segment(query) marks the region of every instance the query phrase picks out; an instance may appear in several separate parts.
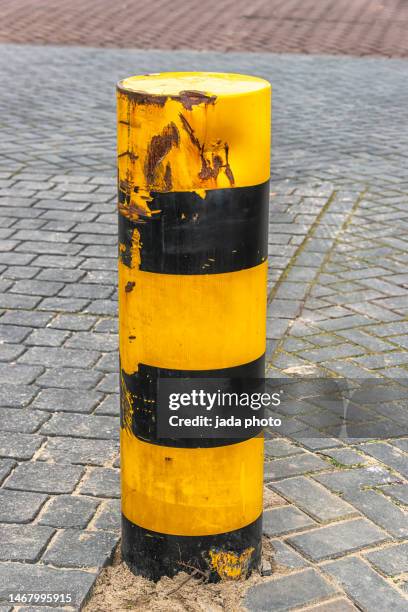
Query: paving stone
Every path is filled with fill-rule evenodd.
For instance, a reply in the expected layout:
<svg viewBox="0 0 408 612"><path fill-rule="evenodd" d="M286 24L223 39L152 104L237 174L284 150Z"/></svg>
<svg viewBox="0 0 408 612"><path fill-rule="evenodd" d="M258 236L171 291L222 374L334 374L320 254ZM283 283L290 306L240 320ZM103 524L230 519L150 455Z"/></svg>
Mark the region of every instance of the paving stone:
<svg viewBox="0 0 408 612"><path fill-rule="evenodd" d="M104 352L116 351L118 348L118 339L116 335L110 334L98 334L90 332L75 332L66 344L69 348L81 348L89 350L94 350Z"/></svg>
<svg viewBox="0 0 408 612"><path fill-rule="evenodd" d="M290 532L299 531L306 528L315 526L315 521L295 507L293 506L284 506L265 511L263 517L263 531L266 535L274 537L290 533Z"/></svg>
<svg viewBox="0 0 408 612"><path fill-rule="evenodd" d="M75 368L54 368L48 370L36 380L37 384L44 387L68 388L90 390L102 379L103 374L95 370L91 370Z"/></svg>
<svg viewBox="0 0 408 612"><path fill-rule="evenodd" d="M117 373L119 366L119 356L117 351L103 355L96 365L96 369L106 372Z"/></svg>
<svg viewBox="0 0 408 612"><path fill-rule="evenodd" d="M18 459L22 460L31 459L34 454L42 444L43 438L37 435L33 435L3 431L0 434L0 456L3 457Z"/></svg>
<svg viewBox="0 0 408 612"><path fill-rule="evenodd" d="M25 327L9 325L4 325L0 324L0 342L19 343L23 341L31 332L31 327Z"/></svg>
<svg viewBox="0 0 408 612"><path fill-rule="evenodd" d="M115 373L105 375L101 382L98 384L97 389L105 393L118 393L120 386L119 379L119 375L117 372Z"/></svg>
<svg viewBox="0 0 408 612"><path fill-rule="evenodd" d="M94 412L94 414L98 415L117 416L120 414L120 406L119 395L115 394L107 396L105 400L98 405Z"/></svg>
<svg viewBox="0 0 408 612"><path fill-rule="evenodd" d="M264 612L271 609L271 602L273 602L273 611L288 611L301 606L314 603L336 593L336 589L319 575L315 569L306 569L305 571L273 579L250 588L247 593L244 600L244 605L248 611L254 611Z"/></svg>
<svg viewBox="0 0 408 612"><path fill-rule="evenodd" d="M16 368L11 364L12 367L4 367L4 370L0 365L0 380L1 384L0 389L0 406L15 408L21 408L28 405L38 392L39 388L33 385L30 386L18 383L18 380L34 380L42 370L42 368L29 368L26 366L20 366ZM9 384L3 381L7 378L7 371L12 375L17 372L17 382L14 384Z"/></svg>
<svg viewBox="0 0 408 612"><path fill-rule="evenodd" d="M80 495L89 495L99 497L104 497L117 498L120 496L119 485L119 474L118 470L107 468L94 468L88 475L87 477L81 485L80 490Z"/></svg>
<svg viewBox="0 0 408 612"><path fill-rule="evenodd" d="M71 463L75 464L103 466L112 461L117 455L119 451L118 443L110 440L101 440L66 437L68 438L51 437L38 456L38 459L60 463Z"/></svg>
<svg viewBox="0 0 408 612"><path fill-rule="evenodd" d="M74 465L62 464L49 464L41 462L33 462L31 463L23 463L17 467L7 481L7 488L24 491L29 491L49 493L68 493L72 492L79 481L84 471L82 467Z"/></svg>
<svg viewBox="0 0 408 612"><path fill-rule="evenodd" d="M82 603L89 593L93 585L96 578L96 573L76 570L62 570L53 568L48 566L19 563L2 563L0 566L0 600L4 600L8 601L8 594L19 592L45 592L72 593L72 601L77 607Z"/></svg>
<svg viewBox="0 0 408 612"><path fill-rule="evenodd" d="M44 296L54 296L64 287L63 283L59 282L52 282L36 280L28 280L19 280L16 282L11 290L14 293L20 293L25 295Z"/></svg>
<svg viewBox="0 0 408 612"><path fill-rule="evenodd" d="M279 458L293 455L302 453L303 451L300 447L296 446L287 440L282 438L283 439L277 439L265 440L264 449L265 455L270 457Z"/></svg>
<svg viewBox="0 0 408 612"><path fill-rule="evenodd" d="M103 396L99 393L88 390L85 391L73 389L58 388L56 389L48 388L41 391L33 402L32 407L39 410L43 410L51 412L65 412L90 413L95 406L99 403Z"/></svg>
<svg viewBox="0 0 408 612"><path fill-rule="evenodd" d="M390 474L385 468L378 466L370 466L365 468L358 468L325 474L317 474L313 476L316 480L334 492L345 493L367 486L378 486L392 483L399 480Z"/></svg>
<svg viewBox="0 0 408 612"><path fill-rule="evenodd" d="M353 507L341 500L338 496L334 495L322 486L307 478L303 477L297 477L284 480L278 482L270 485L273 490L277 492L289 501L295 504L316 520L321 522L333 520L355 514Z"/></svg>
<svg viewBox="0 0 408 612"><path fill-rule="evenodd" d="M119 435L119 426L117 418L105 416L84 415L80 414L54 413L50 420L45 423L41 431L44 435L63 436L84 438L107 439L117 439Z"/></svg>
<svg viewBox="0 0 408 612"><path fill-rule="evenodd" d="M273 548L273 564L274 571L279 571L282 567L284 570L291 569L300 569L309 566L309 562L304 559L304 558L282 541L277 539L268 540Z"/></svg>
<svg viewBox="0 0 408 612"><path fill-rule="evenodd" d="M326 602L316 606L305 608L304 607L303 612L351 612L357 610L357 609L351 602L344 598L336 599L329 602Z"/></svg>
<svg viewBox="0 0 408 612"><path fill-rule="evenodd" d="M40 329L34 330L26 340L25 344L33 346L58 346L62 345L64 341L68 338L70 332L66 332L47 328L45 329Z"/></svg>
<svg viewBox="0 0 408 612"><path fill-rule="evenodd" d="M379 571L388 576L394 576L403 573L408 572L408 543L399 544L390 546L377 551L373 551L365 554L366 559Z"/></svg>
<svg viewBox="0 0 408 612"><path fill-rule="evenodd" d="M113 533L102 531L97 532L77 530L71 530L60 531L48 549L43 557L45 563L49 563L57 567L90 568L102 567L110 560L119 537Z"/></svg>
<svg viewBox="0 0 408 612"><path fill-rule="evenodd" d="M0 421L2 425L3 432L33 433L47 420L48 416L39 411L28 409L17 410L14 408L0 408Z"/></svg>
<svg viewBox="0 0 408 612"><path fill-rule="evenodd" d="M345 494L345 499L375 523L381 527L397 539L402 539L408 537L408 515L404 512L388 498L383 495L372 490L366 490L362 491L354 491Z"/></svg>
<svg viewBox="0 0 408 612"><path fill-rule="evenodd" d="M94 515L100 502L83 496L60 495L51 499L41 514L39 521L40 525L46 525L57 528L73 528L84 529Z"/></svg>
<svg viewBox="0 0 408 612"><path fill-rule="evenodd" d="M32 525L0 525L0 540L2 543L0 550L0 561L16 561L33 563L38 560L53 534L54 530L46 526Z"/></svg>
<svg viewBox="0 0 408 612"><path fill-rule="evenodd" d="M327 526L319 527L303 534L293 536L287 539L288 543L308 558L314 561L321 561L330 558L335 558L361 549L376 544L380 544L390 539L387 533L383 531L366 519L356 519L341 523L337 523Z"/></svg>
<svg viewBox="0 0 408 612"><path fill-rule="evenodd" d="M95 364L100 354L93 351L80 350L74 349L68 349L61 347L33 347L28 349L24 355L20 358L20 362L32 364L40 364L49 367L90 367Z"/></svg>
<svg viewBox="0 0 408 612"><path fill-rule="evenodd" d="M45 313L33 311L21 311L17 312L12 312L14 311L6 312L0 319L1 324L16 325L30 327L37 327L41 328L45 326L52 319L53 315L49 313Z"/></svg>
<svg viewBox="0 0 408 612"><path fill-rule="evenodd" d="M373 444L364 444L360 446L361 450L402 474L403 476L408 477L408 455L404 455L401 451L385 443L375 443Z"/></svg>
<svg viewBox="0 0 408 612"><path fill-rule="evenodd" d="M372 612L382 609L389 610L402 611L406 610L407 601L399 591L398 591L376 572L365 562L355 557L348 557L348 558L328 563L321 568L338 582L359 608Z"/></svg>
<svg viewBox="0 0 408 612"><path fill-rule="evenodd" d="M119 531L121 526L121 506L119 500L111 500L103 503L100 508L98 512L96 517L93 522L93 526L97 529L112 531Z"/></svg>
<svg viewBox="0 0 408 612"><path fill-rule="evenodd" d="M0 484L8 477L11 472L13 468L17 465L16 461L8 459L0 459Z"/></svg>
<svg viewBox="0 0 408 612"><path fill-rule="evenodd" d="M264 477L266 481L276 480L296 475L319 471L330 467L325 461L311 454L303 453L290 457L286 457L281 459L277 459L265 463L264 473Z"/></svg>
<svg viewBox="0 0 408 612"><path fill-rule="evenodd" d="M6 489L0 489L0 523L30 523L38 513L40 509L47 499L46 495L34 493L14 491Z"/></svg>
<svg viewBox="0 0 408 612"><path fill-rule="evenodd" d="M355 450L351 448L342 448L340 449L335 449L328 451L324 453L326 456L330 457L340 464L344 466L351 466L355 465L364 464L368 462L368 458L361 454L360 454Z"/></svg>
<svg viewBox="0 0 408 612"><path fill-rule="evenodd" d="M385 494L391 497L397 501L403 504L408 505L408 484L398 484L385 487L382 490Z"/></svg>

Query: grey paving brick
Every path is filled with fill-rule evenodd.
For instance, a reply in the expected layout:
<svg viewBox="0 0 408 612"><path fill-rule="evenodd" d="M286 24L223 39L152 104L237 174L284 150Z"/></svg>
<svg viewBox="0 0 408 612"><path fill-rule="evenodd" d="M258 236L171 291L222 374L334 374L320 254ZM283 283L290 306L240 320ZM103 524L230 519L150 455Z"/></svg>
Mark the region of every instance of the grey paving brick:
<svg viewBox="0 0 408 612"><path fill-rule="evenodd" d="M89 302L89 300L57 297L50 298L44 298L38 306L39 310L46 310L60 312L80 312Z"/></svg>
<svg viewBox="0 0 408 612"><path fill-rule="evenodd" d="M404 543L402 544L392 545L377 551L373 551L365 554L366 559L379 571L388 576L394 576L403 573L408 572L408 543Z"/></svg>
<svg viewBox="0 0 408 612"><path fill-rule="evenodd" d="M90 351L75 349L68 349L60 347L33 347L28 349L26 353L20 358L20 362L32 364L40 364L49 367L89 367L95 364L100 355L94 351Z"/></svg>
<svg viewBox="0 0 408 612"><path fill-rule="evenodd" d="M65 332L61 330L58 330L46 328L47 329L37 329L32 332L29 337L25 340L25 344L31 346L61 346L66 339L69 335L69 332Z"/></svg>
<svg viewBox="0 0 408 612"><path fill-rule="evenodd" d="M119 367L119 360L118 351L111 352L113 353L104 354L98 362L95 367L100 370L105 372L109 372L116 373Z"/></svg>
<svg viewBox="0 0 408 612"><path fill-rule="evenodd" d="M400 611L406 610L407 601L399 591L392 586L366 563L360 559L352 557L332 562L325 564L322 569L338 582L353 601L362 609L372 612L382 609Z"/></svg>
<svg viewBox="0 0 408 612"><path fill-rule="evenodd" d="M13 364L11 364L3 369L0 365L0 382L2 383L0 386L0 406L14 408L21 408L28 405L37 393L39 389L34 385L30 385L18 384L18 379L25 378L26 381L29 373L28 379L34 379L41 372L42 368L34 368L27 372L27 366L22 366L23 372L20 368L15 368ZM9 384L3 381L7 379L7 373L9 372L11 376L17 371L18 376L16 384Z"/></svg>
<svg viewBox="0 0 408 612"><path fill-rule="evenodd" d="M44 410L51 412L67 412L90 413L103 397L101 393L94 392L89 390L84 391L76 389L56 388L48 388L41 391L37 396L32 405L33 409Z"/></svg>
<svg viewBox="0 0 408 612"><path fill-rule="evenodd" d="M93 521L93 527L97 529L112 531L116 532L120 531L121 521L121 505L119 500L111 500L103 503L100 507L96 516Z"/></svg>
<svg viewBox="0 0 408 612"><path fill-rule="evenodd" d="M45 387L67 388L82 389L88 390L93 388L101 379L103 375L102 373L95 370L91 370L74 368L54 368L48 370L36 380L38 385Z"/></svg>
<svg viewBox="0 0 408 612"><path fill-rule="evenodd" d="M348 600L344 598L337 599L331 601L320 604L311 608L305 608L303 612L352 612L358 609Z"/></svg>
<svg viewBox="0 0 408 612"><path fill-rule="evenodd" d="M394 485L390 485L381 489L386 495L391 497L399 503L406 505L408 505L408 484L396 484Z"/></svg>
<svg viewBox="0 0 408 612"><path fill-rule="evenodd" d="M67 347L74 348L80 348L105 352L116 351L118 348L118 340L117 336L113 334L109 334L86 332L74 332L70 339L66 344Z"/></svg>
<svg viewBox="0 0 408 612"><path fill-rule="evenodd" d="M107 393L118 393L120 386L119 380L119 376L118 371L114 373L110 373L105 375L101 382L97 386L98 391L101 391Z"/></svg>
<svg viewBox="0 0 408 612"><path fill-rule="evenodd" d="M74 283L81 279L85 274L85 272L81 270L69 269L54 269L42 269L36 278L36 280L47 281L56 281L66 283Z"/></svg>
<svg viewBox="0 0 408 612"><path fill-rule="evenodd" d="M380 442L381 443L367 444L360 445L361 450L373 457L407 477L408 477L408 455L404 455L401 451L386 443Z"/></svg>
<svg viewBox="0 0 408 612"><path fill-rule="evenodd" d="M285 570L290 569L300 569L308 566L310 564L303 557L282 541L277 539L269 540L269 541L273 549L273 560L277 571L282 568Z"/></svg>
<svg viewBox="0 0 408 612"><path fill-rule="evenodd" d="M326 598L336 593L336 589L319 575L315 569L307 569L304 571L274 579L259 585L255 585L249 589L244 600L244 605L248 611L264 612L270 609L273 601L273 611L288 611L307 604L311 604Z"/></svg>
<svg viewBox="0 0 408 612"><path fill-rule="evenodd" d="M305 477L297 477L280 481L269 486L289 501L295 504L311 516L316 520L321 522L333 520L355 514L353 507L346 503L337 496L329 492L324 487Z"/></svg>
<svg viewBox="0 0 408 612"><path fill-rule="evenodd" d="M9 325L0 325L0 342L17 343L21 342L29 335L31 331L31 327L24 327Z"/></svg>
<svg viewBox="0 0 408 612"><path fill-rule="evenodd" d="M368 463L369 459L355 450L351 448L342 448L338 449L334 449L330 451L325 451L324 454L339 463L346 466L350 466Z"/></svg>
<svg viewBox="0 0 408 612"><path fill-rule="evenodd" d="M118 498L120 494L119 487L119 474L118 470L109 468L102 468L96 467L88 474L86 479L82 483L79 491L81 495L88 495L100 497Z"/></svg>
<svg viewBox="0 0 408 612"><path fill-rule="evenodd" d="M51 419L44 424L41 433L48 435L103 439L117 439L119 434L119 426L117 418L105 416L100 416L77 414L57 413L52 415Z"/></svg>
<svg viewBox="0 0 408 612"><path fill-rule="evenodd" d="M6 525L0 525L0 540L3 544L0 548L0 561L16 561L33 563L38 560L42 552L46 547L55 530L45 526L33 525L16 525L8 524Z"/></svg>
<svg viewBox="0 0 408 612"><path fill-rule="evenodd" d="M0 489L0 523L28 523L32 521L39 511L47 499L46 495L35 493L30 493L26 491L22 492L5 489Z"/></svg>
<svg viewBox="0 0 408 612"><path fill-rule="evenodd" d="M99 501L82 496L61 495L52 498L42 511L41 516L39 520L39 524L46 525L57 528L63 528L67 529L71 528L84 529L88 524L94 515L99 504Z"/></svg>
<svg viewBox="0 0 408 612"><path fill-rule="evenodd" d="M58 329L71 330L71 331L90 330L97 320L97 317L87 315L83 315L82 313L77 315L60 314L54 319L50 325L50 327Z"/></svg>
<svg viewBox="0 0 408 612"><path fill-rule="evenodd" d="M308 558L314 561L320 561L331 558L335 558L376 544L380 544L390 539L390 536L371 522L365 519L356 519L340 523L335 523L331 525L317 528L303 534L293 536L286 539L290 544Z"/></svg>
<svg viewBox="0 0 408 612"><path fill-rule="evenodd" d="M390 484L398 480L395 476L391 475L389 471L380 466L368 466L370 467L346 470L325 474L317 474L313 476L316 480L334 492L344 493L367 486L378 486L386 484Z"/></svg>
<svg viewBox="0 0 408 612"><path fill-rule="evenodd" d="M314 472L325 469L330 467L327 463L318 457L308 453L303 453L291 457L287 457L270 461L265 464L264 475L266 481L276 480L292 476Z"/></svg>
<svg viewBox="0 0 408 612"><path fill-rule="evenodd" d="M61 291L59 295L63 297L70 298L79 298L102 299L110 297L112 293L112 288L108 286L104 285L100 285L100 286L93 284L77 283L79 284L72 284L68 285ZM81 254L84 255L87 253L83 251ZM106 250L106 247L103 248Z"/></svg>
<svg viewBox="0 0 408 612"><path fill-rule="evenodd" d="M86 438L58 437L49 438L47 443L38 456L38 460L42 460L55 462L102 466L112 461L118 455L118 443L111 440L98 440Z"/></svg>
<svg viewBox="0 0 408 612"><path fill-rule="evenodd" d="M29 491L49 493L68 493L72 492L79 481L84 471L82 467L74 465L54 464L49 464L41 462L21 463L13 472L7 481L7 488L24 491Z"/></svg>
<svg viewBox="0 0 408 612"><path fill-rule="evenodd" d="M35 452L41 445L43 440L40 436L18 433L14 433L3 430L0 434L0 456L3 457L25 460L26 459L31 459Z"/></svg>
<svg viewBox="0 0 408 612"><path fill-rule="evenodd" d="M119 397L116 393L108 396L105 400L98 405L94 411L94 414L98 415L113 416L118 416L120 412L120 408Z"/></svg>
<svg viewBox="0 0 408 612"><path fill-rule="evenodd" d="M22 310L18 312L6 312L0 319L0 323L4 324L13 325L17 325L31 327L38 327L42 328L53 318L53 314L31 311L24 311Z"/></svg>
<svg viewBox="0 0 408 612"><path fill-rule="evenodd" d="M0 457L0 485L7 478L13 469L17 464L17 462L13 460L9 459L1 459Z"/></svg>
<svg viewBox="0 0 408 612"><path fill-rule="evenodd" d="M41 412L35 410L29 409L16 410L15 408L0 408L0 421L2 425L3 432L33 433L47 420L48 416Z"/></svg>
<svg viewBox="0 0 408 612"><path fill-rule="evenodd" d="M8 602L8 593L13 592L45 592L72 593L72 601L77 607L82 603L89 593L97 576L94 572L88 572L76 570L62 570L53 568L49 566L18 563L2 563L0 566L0 600L4 599Z"/></svg>
<svg viewBox="0 0 408 612"><path fill-rule="evenodd" d="M24 296L16 294L4 294L0 296L0 308L5 309L21 309L30 308L34 309L42 298L36 297Z"/></svg>
<svg viewBox="0 0 408 612"><path fill-rule="evenodd" d="M289 441L283 438L281 439L277 439L265 440L264 449L265 455L270 457L279 458L293 455L298 454L304 452L300 447L296 446Z"/></svg>
<svg viewBox="0 0 408 612"><path fill-rule="evenodd" d="M375 523L396 538L401 539L408 537L408 515L388 498L383 495L372 490L366 490L362 491L354 491L345 494L345 499Z"/></svg>
<svg viewBox="0 0 408 612"><path fill-rule="evenodd" d="M45 563L49 563L57 567L90 568L95 568L104 566L113 555L114 549L118 540L118 536L111 532L101 531L96 532L71 529L59 532L46 552L43 557Z"/></svg>
<svg viewBox="0 0 408 612"><path fill-rule="evenodd" d="M269 536L279 536L315 526L315 521L300 510L294 506L284 506L265 511L263 517L263 532Z"/></svg>
<svg viewBox="0 0 408 612"><path fill-rule="evenodd" d="M14 285L11 290L14 293L20 293L25 295L44 296L53 296L57 294L63 287L63 283L59 282L52 282L37 280L18 280Z"/></svg>
<svg viewBox="0 0 408 612"><path fill-rule="evenodd" d="M14 344L5 344L5 343L1 345L0 357L0 361L6 362L10 362L16 360L24 351L26 349L22 346Z"/></svg>

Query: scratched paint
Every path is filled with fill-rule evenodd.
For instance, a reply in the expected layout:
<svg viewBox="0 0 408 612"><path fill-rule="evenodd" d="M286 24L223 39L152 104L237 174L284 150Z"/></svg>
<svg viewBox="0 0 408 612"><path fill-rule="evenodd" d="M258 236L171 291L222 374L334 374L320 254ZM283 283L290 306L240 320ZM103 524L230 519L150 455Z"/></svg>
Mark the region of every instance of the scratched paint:
<svg viewBox="0 0 408 612"><path fill-rule="evenodd" d="M249 547L240 554L229 551L223 551L209 550L211 568L216 571L219 576L223 579L238 580L246 577L248 570L251 557L255 550L254 547Z"/></svg>

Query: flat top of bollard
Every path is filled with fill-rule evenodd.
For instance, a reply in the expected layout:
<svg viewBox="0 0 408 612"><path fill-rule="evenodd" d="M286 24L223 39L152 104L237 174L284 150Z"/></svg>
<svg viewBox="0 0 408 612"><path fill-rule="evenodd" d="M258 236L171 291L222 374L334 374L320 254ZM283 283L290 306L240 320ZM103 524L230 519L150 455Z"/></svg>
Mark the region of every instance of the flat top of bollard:
<svg viewBox="0 0 408 612"><path fill-rule="evenodd" d="M229 73L197 72L168 72L166 73L158 73L129 77L119 82L118 86L119 90L144 93L154 96L178 96L187 93L204 95L209 97L243 95L270 87L270 83L262 78L248 75Z"/></svg>

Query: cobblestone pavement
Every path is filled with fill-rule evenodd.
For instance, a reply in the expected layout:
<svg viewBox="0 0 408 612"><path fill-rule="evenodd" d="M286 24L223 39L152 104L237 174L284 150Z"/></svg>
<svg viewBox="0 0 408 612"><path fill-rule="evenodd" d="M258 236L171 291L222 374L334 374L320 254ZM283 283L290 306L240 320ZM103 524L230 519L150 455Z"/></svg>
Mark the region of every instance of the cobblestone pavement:
<svg viewBox="0 0 408 612"><path fill-rule="evenodd" d="M408 260L407 82L405 61L238 54L175 53L11 46L1 48L1 109L0 176L1 365L0 504L1 535L0 590L74 591L77 608L87 596L101 567L109 561L118 539L119 511L116 286L116 238L114 133L114 81L129 74L170 69L212 69L250 72L269 77L274 86L274 131L270 240L270 290L268 316L268 366L271 377L294 374L401 379L397 401L381 404L385 421L406 425L407 328ZM408 586L407 524L408 483L408 438L340 439L316 434L316 426L332 424L317 406L306 415L289 414L284 436L267 440L266 484L279 504L265 512L265 532L273 539L277 565L273 578L248 592L246 604L250 610L295 610L321 604L313 610L406 610Z"/></svg>
<svg viewBox="0 0 408 612"><path fill-rule="evenodd" d="M199 0L158 0L150 4L140 0L118 3L107 0L75 0L62 4L60 0L0 0L0 42L83 45L153 49L196 49L200 50L274 52L282 53L291 52L357 55L380 55L398 57L408 57L408 40L406 34L408 19L408 4L400 0L254 0L249 3L245 0L208 0L204 3Z"/></svg>

